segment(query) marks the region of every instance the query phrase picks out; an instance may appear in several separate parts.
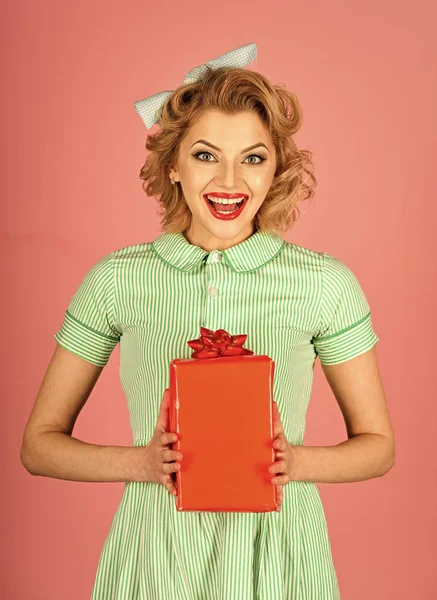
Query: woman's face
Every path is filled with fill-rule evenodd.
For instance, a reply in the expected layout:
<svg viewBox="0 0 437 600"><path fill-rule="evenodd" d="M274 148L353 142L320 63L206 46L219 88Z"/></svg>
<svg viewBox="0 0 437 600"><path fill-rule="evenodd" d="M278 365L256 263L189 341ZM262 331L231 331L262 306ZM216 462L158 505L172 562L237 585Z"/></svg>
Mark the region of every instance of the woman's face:
<svg viewBox="0 0 437 600"><path fill-rule="evenodd" d="M170 170L170 174L175 181L179 181L187 204L192 214L192 222L185 236L190 243L210 251L214 249L223 250L243 241L254 232L253 220L267 194L272 182L276 168L276 155L273 141L261 118L257 114L246 111L230 115L214 109L205 111L197 122L189 130L181 142L176 161ZM211 207L205 195L214 194L235 194L246 197L242 207L233 217L225 219Z"/></svg>

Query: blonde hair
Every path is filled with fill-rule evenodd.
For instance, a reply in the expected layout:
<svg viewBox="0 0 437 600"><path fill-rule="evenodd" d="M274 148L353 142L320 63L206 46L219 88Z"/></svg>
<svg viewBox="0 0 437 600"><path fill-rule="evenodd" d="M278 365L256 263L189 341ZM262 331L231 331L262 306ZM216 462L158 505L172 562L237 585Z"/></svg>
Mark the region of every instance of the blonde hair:
<svg viewBox="0 0 437 600"><path fill-rule="evenodd" d="M318 184L313 174L312 152L298 149L293 137L302 125L302 111L296 95L281 85L273 85L260 73L242 68L222 67L217 69L210 69L200 82L193 83L177 88L168 99L160 110L158 123L162 127L156 134L147 136L146 149L150 151L138 177L143 180L142 186L147 195L157 197L162 209L159 213L162 231L170 233L185 231L190 226L192 214L184 199L182 189L178 183L172 186L169 176L169 169L176 155L182 139L204 110L218 109L231 115L243 111L252 111L259 115L270 133L276 149L277 165L271 186L254 219L254 228L281 233L287 231L300 215L298 203L314 196L314 187Z"/></svg>

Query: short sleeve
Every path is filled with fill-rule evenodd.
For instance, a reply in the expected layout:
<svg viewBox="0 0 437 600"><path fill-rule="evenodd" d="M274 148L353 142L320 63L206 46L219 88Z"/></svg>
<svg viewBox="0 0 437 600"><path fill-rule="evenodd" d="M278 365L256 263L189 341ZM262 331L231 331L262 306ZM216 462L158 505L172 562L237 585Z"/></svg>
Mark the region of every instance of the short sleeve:
<svg viewBox="0 0 437 600"><path fill-rule="evenodd" d="M370 307L363 291L356 277L350 268L339 260L324 252L322 295L320 306L320 314L318 330L312 339L316 352L322 364L331 365L347 361L369 350L379 339L373 328Z"/></svg>
<svg viewBox="0 0 437 600"><path fill-rule="evenodd" d="M99 366L105 366L109 360L112 351L120 339L121 332L117 329L114 323L114 304L115 300L114 277L114 261L113 252L102 258L88 271L73 296L64 315L64 320L62 326L54 335L55 340L63 347L87 361Z"/></svg>

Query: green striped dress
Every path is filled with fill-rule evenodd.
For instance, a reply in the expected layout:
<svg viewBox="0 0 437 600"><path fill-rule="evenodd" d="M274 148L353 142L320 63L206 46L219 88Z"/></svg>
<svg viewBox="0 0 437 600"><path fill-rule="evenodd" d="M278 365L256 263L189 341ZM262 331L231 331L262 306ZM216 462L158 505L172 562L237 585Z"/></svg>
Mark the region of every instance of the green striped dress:
<svg viewBox="0 0 437 600"><path fill-rule="evenodd" d="M115 250L97 261L85 276L71 300L62 325L54 337L59 344L93 364L105 366L116 344L120 343L120 379L127 400L134 446L147 445L153 433L164 389L169 387L170 363L173 358L191 358L192 350L186 342L199 336L201 326L214 330L223 328L232 334L247 334L245 346L257 354L268 354L275 362L274 394L289 443L303 446L307 408L311 392L315 359L328 366L345 361L369 350L379 339L373 330L368 302L353 272L344 263L324 252L317 252L285 241L281 236L259 230L244 241L226 250L209 252L188 242L183 233L162 233L155 240ZM263 513L176 512L175 499L161 484L149 482L125 482L123 494L102 549L90 600L338 600L340 595L323 507L316 482L293 481L284 486L283 510ZM214 485L212 472L206 474L206 485Z"/></svg>

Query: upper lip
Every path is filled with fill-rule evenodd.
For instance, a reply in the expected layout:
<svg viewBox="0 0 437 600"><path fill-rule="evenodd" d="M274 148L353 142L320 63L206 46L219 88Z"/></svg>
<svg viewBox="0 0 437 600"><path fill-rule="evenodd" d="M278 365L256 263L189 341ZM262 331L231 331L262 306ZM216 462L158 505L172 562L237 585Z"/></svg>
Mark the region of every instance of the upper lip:
<svg viewBox="0 0 437 600"><path fill-rule="evenodd" d="M204 195L207 196L211 196L215 197L231 199L235 198L239 198L243 196L248 198L248 194L238 193L230 193L216 192L212 192Z"/></svg>

